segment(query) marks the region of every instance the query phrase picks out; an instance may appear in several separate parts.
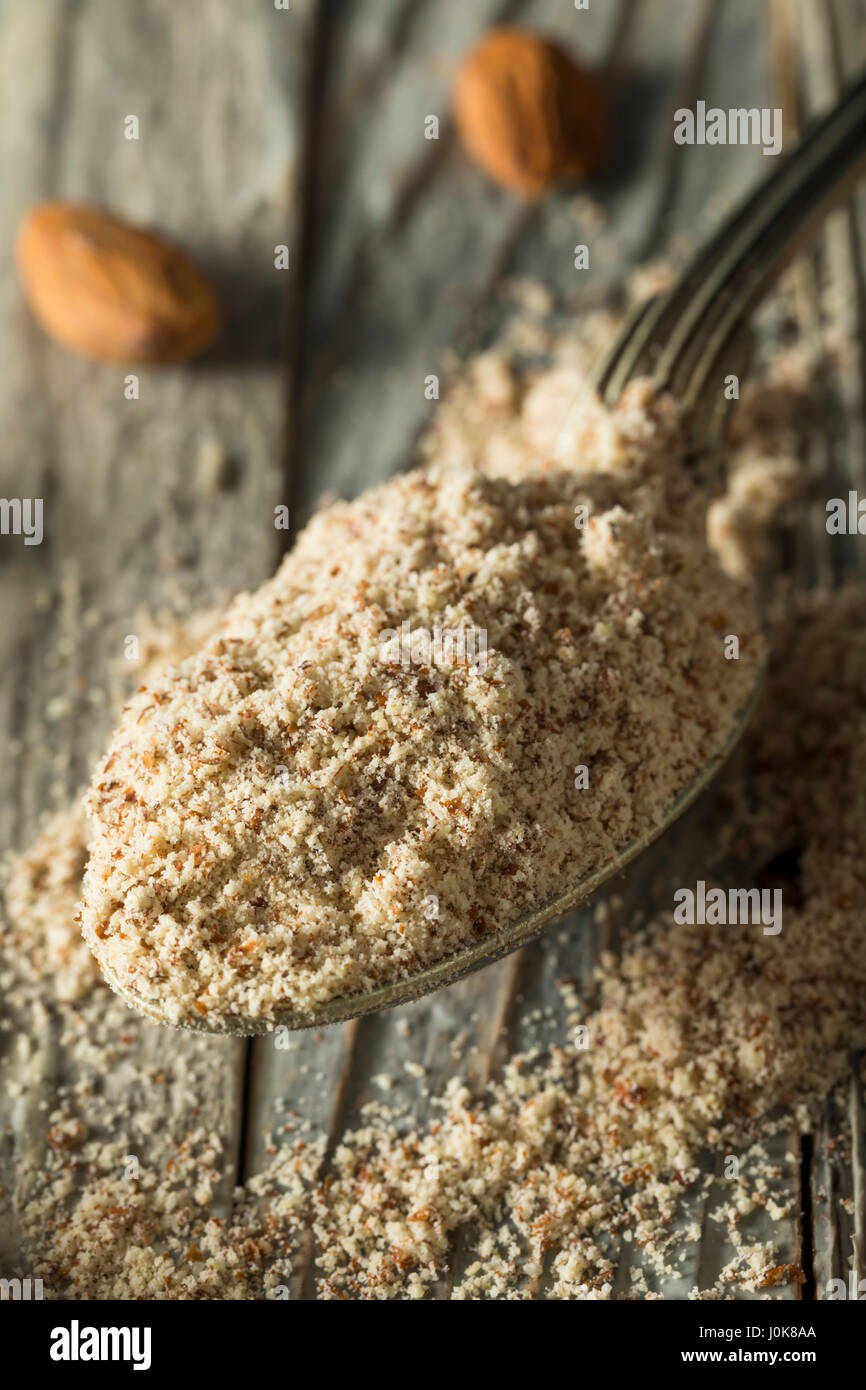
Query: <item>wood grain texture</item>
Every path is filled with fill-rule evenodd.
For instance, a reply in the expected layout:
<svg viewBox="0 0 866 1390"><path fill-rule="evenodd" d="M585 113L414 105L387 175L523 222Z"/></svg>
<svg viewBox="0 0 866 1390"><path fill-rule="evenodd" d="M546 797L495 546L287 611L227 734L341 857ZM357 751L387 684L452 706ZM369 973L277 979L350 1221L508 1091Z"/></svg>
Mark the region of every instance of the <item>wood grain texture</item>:
<svg viewBox="0 0 866 1390"><path fill-rule="evenodd" d="M304 347L300 387L303 442L295 493L301 513L322 486L348 495L410 462L414 440L433 406L423 400L423 375L437 370L444 345L476 350L495 338L503 318L491 292L508 276L532 276L551 288L563 315L602 301L639 257L677 235L694 242L764 169L760 151L718 150L711 170L689 150L675 169L670 164L672 111L695 94L765 105L770 80L765 47L756 43L756 17L749 3L681 5L672 0L648 0L603 11L566 16L561 6L512 5L507 17L557 33L604 70L622 133L613 166L596 192L606 209L603 231L584 226L586 204L566 193L531 208L488 185L444 132L437 149L424 148L423 114L447 109L447 89L455 57L469 39L466 16L441 3L433 20L413 23L411 7L403 8L401 71L393 70L387 34L377 64L372 35L357 36L353 6L329 38L329 79L317 118L328 138L315 192L320 235L311 240L305 278ZM560 1035L563 1024L557 979L574 977L588 994L601 948L615 943L617 915L623 927L639 903L671 901L647 886L667 863L681 876L689 854L698 868L712 841L697 842L688 827L676 827L667 843L624 887L623 902L606 933L587 909L522 953L418 1004L315 1037L297 1034L286 1052L256 1040L248 1161L253 1171L264 1155L256 1129L271 1130L284 1097L335 1136L358 1123L363 1105L378 1098L408 1107L413 1126L423 1126L431 1116L430 1103L457 1069L480 1088L510 1053ZM680 1279L658 1291L680 1298L697 1283L711 1283L731 1252L718 1245L710 1197L699 1192L685 1219L698 1221L705 1233ZM794 1214L786 1226L753 1220L753 1235L780 1243L784 1261L797 1259L797 1224ZM782 1189L795 1194L800 1178L788 1135L778 1142ZM296 1269L296 1294L308 1298L315 1294L317 1272L312 1244ZM465 1265L469 1240L456 1240L451 1275L435 1292L445 1298ZM432 34L449 61L443 71L420 78ZM573 245L592 242L592 274L582 282L573 267ZM616 1296L629 1296L634 1251L622 1247ZM364 80L377 88L361 124L353 114ZM395 132L392 101L404 114Z"/></svg>
<svg viewBox="0 0 866 1390"><path fill-rule="evenodd" d="M822 497L866 491L866 192L861 183L848 203L829 219L813 281L813 312L820 323L833 323L844 312L855 347L840 363L833 386L836 401L826 417L834 423L815 441ZM861 1280L866 1272L866 1133L862 1057L852 1053L848 1103L841 1114L831 1101L811 1147L810 1199L813 1216L815 1289L817 1298L828 1297L830 1280L842 1280L850 1296L849 1278L853 1269ZM806 0L800 11L799 51L810 54L800 73L805 112L828 107L866 62L866 9L860 0ZM813 542L813 550L824 557L820 567L823 581L839 583L866 575L866 557L854 538L842 538L838 546L823 535Z"/></svg>
<svg viewBox="0 0 866 1390"><path fill-rule="evenodd" d="M301 520L323 490L350 495L406 466L435 405L424 398L424 377L438 372L447 387L446 349L474 350L495 339L506 313L494 294L506 277L538 277L556 296L560 323L605 299L639 259L698 240L767 167L759 149L673 150L671 112L698 97L727 106L783 103L790 132L866 60L862 0L604 0L581 12L558 0L295 0L287 13L255 0L152 0L135 5L93 0L6 0L0 9L0 366L0 493L45 498L46 540L40 548L0 539L0 719L11 743L0 765L0 839L25 844L45 807L61 803L81 785L114 717L102 693L140 612L260 583L280 554L272 507L286 501ZM209 1042L212 1075L200 1099L204 1118L225 1140L224 1202L236 1178L260 1170L268 1143L289 1108L335 1140L373 1098L404 1104L419 1127L455 1070L480 1088L512 1051L556 1037L563 1025L557 979L574 978L588 998L601 950L617 946L637 912L670 902L671 884L699 876L713 845L700 808L611 894L605 926L586 910L519 954L419 1004L275 1047L273 1040ZM123 400L123 372L81 362L45 341L24 308L10 257L16 225L28 205L46 195L91 198L178 239L214 277L227 307L228 331L212 354L186 368L140 372L141 400ZM483 27L503 19L554 34L605 75L617 132L610 168L592 189L606 216L598 229L583 198L566 192L530 208L492 186L466 160L450 127L449 92L457 60ZM843 1117L829 1112L810 1146L784 1132L773 1147L783 1223L751 1219L750 1234L780 1246L782 1260L812 1265L817 1292L843 1268L864 1231L863 1106L852 1066L853 1144L838 1144ZM807 333L842 295L863 310L866 194L861 193L791 283L792 308ZM848 365L840 387L844 425L830 440L819 427L806 446L818 496L832 477L863 490L863 360ZM70 1077L47 1020L48 1046L20 1067L25 1103L0 1102L0 1125L11 1124L13 1156L40 1141L40 1109ZM677 1279L649 1285L668 1298L711 1284L732 1253L720 1243L712 1193L697 1191L683 1215L702 1231ZM856 557L831 554L814 508L795 545L794 568L802 584L833 578ZM199 1041L145 1027L132 1060L143 1069L156 1063L169 1035L173 1054L201 1054ZM293 1272L293 1296L314 1298L318 1272L312 1238ZM617 1263L616 1297L629 1297L639 1257L624 1245ZM200 458L216 450L225 460L221 486L204 483ZM468 1242L457 1241L444 1299L465 1265ZM574 272L573 245L591 244L591 273ZM290 246L291 271L274 271L274 246ZM139 116L141 140L123 139L125 115ZM439 140L424 140L426 116L440 117ZM803 1205L810 1209L813 1248L804 1248Z"/></svg>
<svg viewBox="0 0 866 1390"><path fill-rule="evenodd" d="M229 5L158 0L135 6L110 0L6 1L0 11L0 159L4 188L0 219L0 434L0 494L44 499L45 537L42 546L25 547L20 537L0 537L2 680L0 690L7 753L0 769L0 819L5 846L27 843L43 810L64 803L81 788L116 716L104 694L114 668L123 665L125 636L142 635L141 610L158 611L257 584L271 572L281 547L272 508L285 500L285 327L291 311L292 275L274 269L274 247L295 241L306 100L307 58L316 0L295 0L288 15L252 0ZM139 370L140 399L124 399L125 369L84 362L46 340L23 304L11 256L17 223L32 203L47 196L89 200L158 229L184 246L212 276L222 297L227 323L224 338L206 357L188 367ZM204 1052L192 1037L139 1027L127 1058L140 1077L139 1098L168 1124L191 1103L181 1087L148 1086L147 1078L169 1052L173 1074L182 1078L186 1063L204 1065L207 1078L196 1101L200 1122L221 1137L229 1160L220 1183L224 1207L234 1186L245 1044L215 1039ZM19 1069L26 1091L22 1102L3 1096L0 1126L11 1126L13 1156L20 1159L44 1142L45 1118L64 1087L82 1079L60 1045L57 1019L45 1016L39 1053ZM222 486L202 471L208 457L223 457ZM140 139L124 139L124 118L138 116ZM16 1048L14 1030L3 1045Z"/></svg>
<svg viewBox="0 0 866 1390"><path fill-rule="evenodd" d="M354 1L331 8L327 39L327 73L317 117L320 134L312 214L315 231L310 264L305 269L304 351L298 384L305 459L295 483L298 516L305 515L318 492L328 487L347 495L406 466L416 439L432 408L423 391L426 376L440 372L443 351L461 340L511 256L532 215L523 203L493 186L469 164L455 138L450 119L450 89L458 58L488 24L503 16L564 38L590 66L601 65L615 32L620 0L579 12L554 0L533 0L505 6L485 0L467 7L461 0L437 0L436 5L388 4L391 23L382 25L369 6ZM424 121L431 114L440 120L439 140L424 139ZM559 254L571 264L567 241Z"/></svg>

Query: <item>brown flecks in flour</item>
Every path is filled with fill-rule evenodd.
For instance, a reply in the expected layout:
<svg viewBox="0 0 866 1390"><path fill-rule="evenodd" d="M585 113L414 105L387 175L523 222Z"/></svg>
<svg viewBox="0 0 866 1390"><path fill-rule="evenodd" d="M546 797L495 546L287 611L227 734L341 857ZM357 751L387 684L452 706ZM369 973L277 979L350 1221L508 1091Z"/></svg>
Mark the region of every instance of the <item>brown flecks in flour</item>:
<svg viewBox="0 0 866 1390"><path fill-rule="evenodd" d="M234 603L223 624L193 657L143 688L131 702L86 798L93 830L81 915L84 936L110 975L176 1022L203 1014L267 1019L288 1003L298 1011L411 974L537 907L656 823L706 759L723 748L753 682L763 645L747 591L721 573L705 541L706 499L683 464L677 411L637 383L614 415L590 407L570 427L567 468L541 445L539 415L567 417L574 377L551 385L544 408L530 395L515 426L511 450L465 448L466 439L439 433L435 460L350 503L336 503L314 518L272 581ZM424 632L474 633L485 659L388 652L385 636L406 624ZM739 635L740 660L726 660L724 633ZM575 767L588 767L588 787L575 788Z"/></svg>
<svg viewBox="0 0 866 1390"><path fill-rule="evenodd" d="M57 1000L75 1001L102 980L94 957L83 940L75 919L75 905L86 860L86 823L83 811L77 807L50 816L31 848L13 860L4 886L5 920L0 921L0 945L19 970L26 970L31 980L39 980Z"/></svg>
<svg viewBox="0 0 866 1390"><path fill-rule="evenodd" d="M282 1145L273 1168L259 1177L233 1220L220 1226L209 1214L216 1141L184 1138L163 1171L151 1161L165 1141L152 1135L146 1174L133 1184L119 1175L131 1138L112 1148L78 1136L77 1123L90 1125L95 1101L80 1113L48 1117L46 1128L75 1132L75 1145L48 1148L20 1211L37 1259L56 1289L94 1297L277 1297L312 1200L322 1297L381 1298L426 1296L448 1267L454 1235L463 1230L470 1252L451 1295L456 1298L531 1297L604 1298L612 1296L621 1241L633 1245L646 1265L630 1278L631 1297L652 1297L652 1277L670 1277L699 1234L681 1219L693 1193L708 1181L711 1219L727 1230L733 1253L713 1289L693 1289L692 1297L728 1297L737 1290L763 1296L801 1274L746 1231L750 1211L789 1217L780 1162L767 1148L795 1110L801 1126L845 1073L850 1048L866 1044L866 845L866 593L851 590L828 598L802 600L775 631L775 666L741 766L727 774L725 793L753 847L768 854L793 841L799 848L798 908L786 911L781 937L766 937L753 926L686 927L662 915L603 967L601 1005L587 1015L573 986L563 985L569 1024L559 1045L535 1057L512 1057L500 1082L478 1097L457 1077L445 1090L438 1119L414 1133L381 1106L369 1107L363 1127L341 1137L326 1181L315 1178L321 1147ZM740 1156L739 1179L702 1178L698 1161L706 1147ZM584 1051L571 1042L576 1021L588 1027L592 1045ZM107 991L98 991L99 1006L132 1017ZM82 1190L73 1181L77 1165L91 1175ZM757 787L757 813L744 793ZM187 1260L192 1241L204 1258Z"/></svg>
<svg viewBox="0 0 866 1390"><path fill-rule="evenodd" d="M773 1190L780 1175L761 1146L783 1122L780 1107L819 1106L847 1069L850 1049L866 1045L866 844L866 595L860 590L800 603L776 632L778 658L742 771L728 778L731 796L758 783L758 813L742 812L754 845L768 852L793 838L800 847L799 909L786 911L782 935L768 938L753 926L680 926L661 916L604 971L602 1004L592 1015L571 1017L587 1026L592 1045L584 1051L566 1041L541 1062L515 1058L485 1099L475 1097L456 1079L446 1091L443 1118L424 1132L408 1135L377 1121L347 1137L335 1155L335 1180L316 1194L325 1294L372 1297L421 1295L446 1270L453 1230L469 1228L479 1256L455 1291L455 1297L531 1296L533 1281L545 1275L548 1298L609 1296L617 1239L631 1239L669 1275L677 1239L671 1228L683 1195L700 1179L698 1163L703 1148L742 1155L741 1179L722 1184L713 1208L739 1248L720 1285L755 1291L803 1277L795 1267L778 1265L770 1249L735 1238L740 1219L757 1207L788 1215Z"/></svg>
<svg viewBox="0 0 866 1390"><path fill-rule="evenodd" d="M789 1250L749 1234L754 1213L790 1224L791 1160L783 1145L794 1124L804 1128L848 1066L848 1049L866 1044L864 906L866 850L866 593L854 591L792 602L773 628L774 661L759 715L721 790L730 824L719 854L736 844L751 857L796 850L796 882L786 883L783 932L766 938L754 927L683 927L662 913L603 962L596 1008L563 981L564 1024L553 1047L509 1061L501 1078L480 1096L455 1076L429 1121L375 1104L339 1140L325 1172L321 1139L302 1130L275 1135L268 1167L228 1204L218 1189L231 1160L196 1116L215 1049L230 1041L187 1037L175 1064L145 1067L139 1043L153 1028L78 970L74 910L84 834L78 813L56 822L13 872L14 921L4 934L6 1003L17 1018L17 1044L31 1046L53 1019L68 1079L54 1110L45 1109L42 1145L21 1163L12 1200L23 1239L19 1273L46 1277L48 1297L190 1298L279 1297L288 1285L313 1212L321 1298L441 1297L458 1249L452 1297L657 1298L678 1272L687 1282L704 1225L724 1235L726 1254L712 1287L691 1287L691 1298L777 1297L802 1279ZM484 366L488 392L439 423L460 450L487 415L495 474L520 473L517 414L547 429L544 394L568 398L569 383L540 376L529 388L492 356ZM772 493L784 443L784 406L762 447ZM739 1178L713 1179L705 1171L708 1144L719 1162L733 1152L741 1163ZM150 1096L161 1086L172 1087L172 1122ZM757 461L744 437L732 461L748 472ZM73 984L56 990L47 974L56 960ZM590 1030L588 1050L573 1044L578 1022ZM783 386L797 409L797 372Z"/></svg>

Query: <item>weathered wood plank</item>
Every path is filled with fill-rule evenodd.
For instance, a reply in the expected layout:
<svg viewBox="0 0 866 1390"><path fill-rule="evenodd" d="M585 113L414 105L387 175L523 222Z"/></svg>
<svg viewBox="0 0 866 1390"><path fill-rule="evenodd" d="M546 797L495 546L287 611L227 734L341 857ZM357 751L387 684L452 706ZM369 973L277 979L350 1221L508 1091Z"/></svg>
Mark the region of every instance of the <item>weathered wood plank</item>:
<svg viewBox="0 0 866 1390"><path fill-rule="evenodd" d="M315 258L309 270L299 401L305 460L296 480L296 508L302 517L324 487L349 495L407 465L416 436L432 409L423 392L426 375L440 372L442 351L456 343L522 234L529 212L517 199L491 186L463 156L450 123L450 90L457 61L479 32L500 17L563 36L588 64L600 64L614 34L619 4L597 5L584 12L551 0L527 0L506 6L486 0L468 7L459 0L439 0L438 5L389 7L392 22L381 28L369 8L355 2L342 7L329 39L328 80L322 93L321 156L316 187ZM430 114L440 118L439 140L424 140L424 120Z"/></svg>
<svg viewBox="0 0 866 1390"><path fill-rule="evenodd" d="M759 150L672 151L670 112L698 96L722 104L769 104L771 88L797 92L789 61L799 53L807 82L800 115L832 98L841 53L850 72L857 67L862 0L837 0L829 30L824 9L807 1L786 67L768 50L761 11L751 0L644 0L577 12L555 0L409 2L345 0L316 32L316 0L296 0L285 14L249 0L231 7L155 0L131 13L107 0L45 1L37 18L22 0L0 9L0 162L5 178L0 243L0 409L5 445L0 474L3 495L45 495L46 545L31 549L1 541L3 650L0 708L16 741L0 776L0 823L6 843L23 843L44 806L64 799L84 778L113 717L98 694L139 609L260 582L278 557L271 508L287 500L301 517L324 487L350 495L405 464L431 408L422 387L448 347L477 348L496 336L505 314L490 295L506 275L533 275L548 285L566 314L601 301L639 256L698 239L766 167ZM171 1036L179 1080L164 1102L166 1119L184 1113L183 1062L212 1070L200 1099L203 1119L225 1137L224 1201L236 1176L262 1167L267 1135L293 1110L334 1139L371 1098L398 1101L424 1126L432 1099L456 1070L480 1086L513 1053L563 1026L556 979L574 977L588 996L599 952L623 939L638 910L670 905L670 883L699 875L713 846L695 817L629 876L603 927L586 911L525 952L410 1008L318 1035L298 1034L284 1052L266 1037L252 1045L245 1135L239 1133L244 1046ZM22 308L8 253L19 215L38 196L86 196L165 229L209 266L227 299L229 329L221 347L194 367L141 375L141 401L124 402L121 372L78 362L45 342ZM467 164L448 125L448 95L455 63L476 33L502 17L556 34L609 75L620 131L610 170L595 188L607 219L597 231L586 199L565 194L529 209L491 187ZM826 1156L840 1119L830 1115L814 1146L815 1286L864 1233L863 1133L856 1120L852 1155ZM814 327L835 293L862 286L863 196L854 230L838 222L799 287L804 328ZM30 1092L11 1112L19 1153L41 1141L41 1105L75 1076L48 1020L49 1046L18 1069ZM817 487L833 475L857 485L862 466L863 375L858 363L843 380L846 428L829 448L823 432L811 444ZM730 1255L711 1219L714 1194L698 1192L687 1213L705 1232L679 1277L658 1288L668 1298L711 1283ZM798 1136L782 1134L773 1149L792 1217L771 1228L755 1218L750 1231L798 1263ZM296 483L286 495L281 351L294 357ZM796 552L800 576L810 580L835 565L814 508ZM165 1056L166 1033L137 1024L129 1067L142 1077ZM314 1297L317 1272L312 1244L293 1272L294 1296ZM616 1296L629 1296L636 1252L624 1245L618 1264ZM223 453L225 486L208 484L198 459ZM575 273L571 247L585 239L592 247L592 275ZM287 241L294 255L288 280L273 270L273 247ZM141 119L141 141L123 140L122 118L131 112ZM441 116L440 141L423 141L425 115ZM457 1241L452 1275L459 1278L469 1244ZM820 270L827 263L832 283L822 310ZM110 1082L120 1096L131 1086L127 1069ZM297 330L281 337L281 323L300 309ZM307 90L312 50L320 89Z"/></svg>
<svg viewBox="0 0 866 1390"><path fill-rule="evenodd" d="M431 405L423 397L423 376L439 369L440 352L464 332L466 321L496 279L528 215L524 206L489 186L466 162L448 127L449 90L456 63L477 34L502 8L492 5L466 7L449 0L434 7L392 8L390 24L374 27L365 6L346 5L327 42L330 75L318 121L329 138L317 173L320 234L311 240L301 373L302 409L296 495L302 512L322 487L352 494L409 462L418 430ZM250 1109L250 1167L253 1171L265 1153L258 1133L271 1130L283 1097L333 1135L357 1122L360 1109L369 1100L388 1098L411 1105L414 1124L423 1125L430 1117L430 1102L460 1065L482 1082L488 1072L515 963L506 962L412 1007L362 1021L350 1031L330 1030L324 1039L299 1034L283 1052L264 1040L254 1043L255 1106ZM615 33L615 7L565 17L561 6L537 2L509 7L508 19L562 34L580 33L579 47L591 61L599 62ZM295 1290L310 1298L315 1291L316 1266L297 1261ZM436 143L423 140L424 116L431 113L442 117L442 138ZM343 392L332 375L335 351L351 379ZM358 122L359 93L369 93L363 124ZM400 28L399 62L395 59L394 28ZM452 1048L459 1036L464 1042L459 1060ZM317 1093L308 1091L308 1077L316 1076ZM388 1076L389 1093L375 1080Z"/></svg>
<svg viewBox="0 0 866 1390"><path fill-rule="evenodd" d="M0 493L44 498L45 544L26 548L19 537L2 537L2 648L0 696L13 748L0 769L0 821L5 844L23 844L46 806L63 803L81 787L116 715L104 695L127 635L141 635L140 609L169 609L260 582L272 569L280 549L272 508L285 498L284 321L290 311L292 277L274 269L274 247L295 240L304 133L306 65L316 0L295 0L289 13L248 0L232 6L152 0L145 6L119 6L108 0L33 5L13 0L0 7L0 161L5 185L0 218L0 433ZM154 225L189 249L219 284L228 323L220 345L199 363L163 370L139 369L140 400L124 399L126 369L83 362L46 341L24 307L11 259L17 223L35 200L60 196L102 202L122 215ZM130 1016L126 1064L106 1078L68 1055L59 1039L70 1009L46 1016L41 1051L19 1070L27 1093L12 1109L5 1093L0 1124L11 1124L19 1160L44 1144L45 1110L53 1108L61 1089L84 1084L119 1093L129 1107L144 1090L148 1107L168 1125L197 1123L217 1133L224 1144L222 1203L230 1201L238 1149L244 1043L168 1034ZM138 116L140 139L124 139L124 117ZM170 1085L150 1085L147 1078L162 1065Z"/></svg>
<svg viewBox="0 0 866 1390"><path fill-rule="evenodd" d="M583 238L584 201L564 195L529 210L487 187L452 146L426 154L421 143L422 112L447 109L447 71L419 91L413 26L403 30L405 74L394 76L349 30L333 38L331 80L320 121L332 140L330 159L323 167L322 236L315 241L305 320L305 348L311 362L302 369L304 443L296 494L302 511L321 485L351 493L409 461L412 443L428 409L419 386L426 371L436 369L442 345L480 346L496 336L504 311L491 302L490 292L507 273L538 277L567 308L600 301L646 247L660 249L660 233L693 239L766 168L759 151L715 150L712 170L687 150L671 177L672 112L688 92L729 101L728 53L735 52L738 73L732 87L736 100L763 101L769 78L751 5L682 7L667 0L624 9L628 24L606 23L592 47L587 29L580 36L597 62L615 40L611 77L624 103L640 94L640 148L625 145L599 191L606 213L604 229L592 237L592 284L575 285L572 245ZM382 1098L409 1107L412 1125L425 1125L434 1096L456 1070L480 1085L514 1051L532 1045L563 1026L556 979L574 977L589 992L600 949L613 943L613 924L603 933L589 910L512 959L408 1009L360 1022L349 1037L295 1038L286 1053L258 1041L255 1054L256 1112L269 1122L285 1094L317 1120L327 1117L332 1136L357 1121L363 1103ZM712 1282L726 1252L710 1236L666 1294L680 1297L698 1281ZM670 903L656 881L662 861L657 855L629 882L620 913L624 925L638 904ZM705 864L710 841L696 847L683 828L667 852L681 877L686 854ZM362 132L352 120L358 92L378 80L386 86ZM785 1258L795 1259L796 1219L771 1231ZM315 1260L300 1271L296 1291L309 1298L315 1294ZM629 1294L632 1251L623 1249L616 1293ZM417 94L414 126L404 98L390 95L388 81ZM698 1192L690 1215L706 1226L711 1197ZM329 1117L324 1095L310 1095L305 1077L329 1086L335 1103ZM459 286L460 305L442 304L435 294L443 284ZM459 1279L470 1243L457 1240L453 1275ZM508 17L533 23L541 9L517 6ZM440 46L449 43L442 6L435 29ZM794 1193L799 1174L787 1168L779 1181ZM403 100L400 132L384 129ZM352 149L365 177L352 180ZM659 169L664 169L664 198L659 201ZM780 1154L790 1149L790 1136L781 1137ZM347 186L339 185L336 169L346 171ZM458 225L441 236L448 218ZM436 1293L448 1297L449 1280Z"/></svg>
<svg viewBox="0 0 866 1390"><path fill-rule="evenodd" d="M822 428L818 441L819 469L815 482L814 546L823 553L822 578L836 582L866 574L866 557L856 538L827 538L823 528L824 502L831 496L866 490L866 249L866 190L860 185L848 204L830 218L823 239L820 267L822 295L817 295L818 276L814 277L816 321L826 324L845 322L853 335L853 348L840 362L834 383L839 408L828 413L829 428ZM866 1274L866 1253L863 1242L866 1225L866 1167L864 1163L864 1090L860 1056L852 1056L849 1102L843 1107L832 1097L814 1138L811 1183L814 1238L815 1297L825 1298L834 1290L829 1281L841 1279L850 1297L849 1278L853 1269L858 1280ZM803 73L805 111L824 109L837 99L847 81L859 74L866 59L866 12L860 0L808 0L798 9L800 48L810 56Z"/></svg>

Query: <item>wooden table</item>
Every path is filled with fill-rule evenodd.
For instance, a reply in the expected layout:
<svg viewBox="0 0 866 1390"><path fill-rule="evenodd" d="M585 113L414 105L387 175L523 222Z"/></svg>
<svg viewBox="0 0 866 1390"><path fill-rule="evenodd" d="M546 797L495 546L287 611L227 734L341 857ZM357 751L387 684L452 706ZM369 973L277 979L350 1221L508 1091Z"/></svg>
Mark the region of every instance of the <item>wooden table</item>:
<svg viewBox="0 0 866 1390"><path fill-rule="evenodd" d="M768 165L758 147L716 148L712 161L671 141L673 109L701 97L723 106L784 106L788 135L866 61L866 1L850 0L592 0L587 12L558 0L292 0L287 12L262 0L3 0L0 4L0 426L3 496L43 496L46 540L37 548L2 538L1 842L26 845L42 812L80 789L114 719L100 693L141 617L185 591L195 600L261 581L274 570L285 535L273 527L273 507L287 503L297 526L324 489L349 495L405 466L434 406L423 386L449 347L475 348L495 337L501 314L494 291L505 275L541 278L567 314L603 301L637 260L699 237ZM528 1013L554 1000L559 975L589 979L598 952L616 933L616 915L603 933L589 912L537 945L412 1008L295 1040L287 1053L266 1040L215 1042L202 1119L224 1135L233 1162L224 1189L261 1165L263 1137L284 1099L334 1137L352 1119L381 1071L394 1075L422 1124L429 1104L402 1067L419 1062L434 1094L453 1071L449 1045L473 1018L471 1047L460 1064L482 1081L524 1040ZM87 198L162 229L192 251L218 282L229 317L222 345L201 363L140 374L140 399L124 399L124 371L81 361L48 343L25 311L13 267L12 244L20 216L39 198ZM457 59L483 27L503 19L555 34L607 73L616 111L614 156L595 192L606 213L603 231L584 223L589 203L564 196L529 208L489 185L464 159L448 120L449 91ZM837 1116L809 1141L788 1133L777 1142L785 1187L807 1218L782 1227L785 1258L804 1267L808 1283L775 1291L787 1297L816 1297L831 1276L845 1276L853 1239L864 1269L863 1097L851 1081L855 1142L850 1162L828 1151ZM839 293L862 315L865 204L862 199L831 227L802 276L803 323L825 319ZM857 479L864 379L855 366L842 384L854 424L836 444L813 440L815 467ZM57 1052L27 1079L31 1105L2 1116L13 1146L26 1144L28 1119L63 1080L65 1060ZM712 1281L726 1256L708 1224L693 1266L661 1291L672 1298ZM831 572L818 517L799 536L797 560L804 583ZM142 1065L168 1045L176 1057L193 1044L187 1036L146 1029ZM316 1274L312 1255L295 1270L295 1293L311 1297ZM649 889L653 865L628 882L622 914ZM592 243L591 273L575 274L572 246ZM439 140L422 138L427 115L441 117ZM630 1256L624 1252L616 1292L627 1294ZM124 138L124 117L138 116L140 139ZM278 245L290 248L289 269L274 268Z"/></svg>

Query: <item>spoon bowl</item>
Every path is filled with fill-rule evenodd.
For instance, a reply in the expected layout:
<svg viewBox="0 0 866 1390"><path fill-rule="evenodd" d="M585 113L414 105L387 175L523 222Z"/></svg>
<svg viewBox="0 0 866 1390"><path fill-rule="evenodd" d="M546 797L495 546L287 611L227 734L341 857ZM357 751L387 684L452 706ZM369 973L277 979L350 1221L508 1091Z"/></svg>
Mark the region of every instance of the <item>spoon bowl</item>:
<svg viewBox="0 0 866 1390"><path fill-rule="evenodd" d="M630 381L649 376L656 390L673 394L685 407L688 433L695 458L716 454L724 438L732 402L723 399L720 384L732 369L740 370L748 352L750 314L791 258L815 234L830 208L845 195L866 164L866 75L853 85L832 111L812 127L791 157L777 160L773 173L752 193L696 255L670 290L648 301L631 317L599 364L590 385L606 405L614 407ZM746 727L761 683L758 670L751 694L738 712L724 746L710 757L650 829L542 904L482 940L462 948L414 974L368 991L325 1000L311 1011L285 1005L263 1018L203 1015L183 1020L181 1026L204 1032L239 1035L326 1026L403 1004L446 986L517 949L587 901L624 870L668 828L712 782ZM107 982L126 1002L155 1021L166 1022L155 1003L139 996L104 969Z"/></svg>
<svg viewBox="0 0 866 1390"><path fill-rule="evenodd" d="M325 1027L406 1004L452 984L529 943L549 927L586 904L648 849L708 788L730 756L748 724L759 694L763 670L759 668L752 694L738 712L733 727L723 747L703 764L699 771L666 810L663 818L639 837L627 843L608 860L540 906L489 936L445 957L411 976L400 978L369 991L326 1000L310 1012L286 1006L265 1018L247 1018L239 1016L193 1017L177 1025L196 1032L240 1036L270 1033L281 1027L293 1030ZM156 1022L168 1023L153 1002L124 987L114 975L103 967L104 980L127 1004Z"/></svg>

